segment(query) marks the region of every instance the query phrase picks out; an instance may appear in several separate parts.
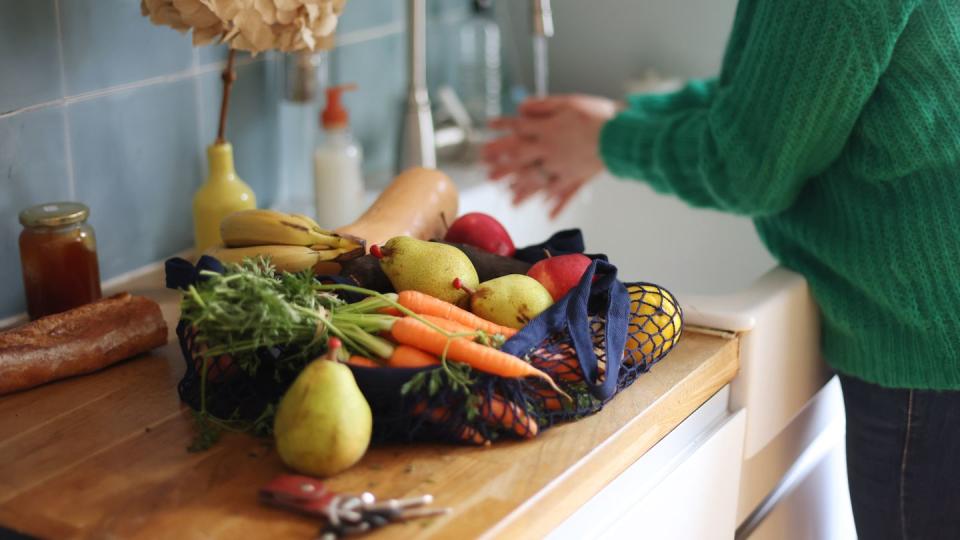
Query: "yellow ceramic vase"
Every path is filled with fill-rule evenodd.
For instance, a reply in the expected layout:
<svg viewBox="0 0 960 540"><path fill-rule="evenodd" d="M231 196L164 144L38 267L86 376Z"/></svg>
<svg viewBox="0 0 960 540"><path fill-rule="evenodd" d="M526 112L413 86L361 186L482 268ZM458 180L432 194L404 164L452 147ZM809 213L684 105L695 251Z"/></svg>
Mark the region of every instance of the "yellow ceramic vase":
<svg viewBox="0 0 960 540"><path fill-rule="evenodd" d="M209 174L204 184L195 194L193 202L195 241L195 247L199 254L211 248L221 245L220 222L226 215L237 211L256 208L256 197L250 187L237 176L234 166L232 146L230 143L218 143L208 147L207 152L209 167Z"/></svg>

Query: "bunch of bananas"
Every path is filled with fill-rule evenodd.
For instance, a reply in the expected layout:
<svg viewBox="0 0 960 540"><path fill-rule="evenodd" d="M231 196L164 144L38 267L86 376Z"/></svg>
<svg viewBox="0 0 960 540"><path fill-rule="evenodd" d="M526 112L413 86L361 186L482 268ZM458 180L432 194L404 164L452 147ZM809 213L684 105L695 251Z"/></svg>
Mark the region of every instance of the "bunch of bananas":
<svg viewBox="0 0 960 540"><path fill-rule="evenodd" d="M225 263L238 263L247 258L267 257L277 269L289 272L299 272L325 262L340 262L364 255L364 244L362 240L352 237L338 234L322 228L310 217L299 214L292 214L262 209L253 209L230 214L221 221L221 237L225 246L212 249L206 253Z"/></svg>

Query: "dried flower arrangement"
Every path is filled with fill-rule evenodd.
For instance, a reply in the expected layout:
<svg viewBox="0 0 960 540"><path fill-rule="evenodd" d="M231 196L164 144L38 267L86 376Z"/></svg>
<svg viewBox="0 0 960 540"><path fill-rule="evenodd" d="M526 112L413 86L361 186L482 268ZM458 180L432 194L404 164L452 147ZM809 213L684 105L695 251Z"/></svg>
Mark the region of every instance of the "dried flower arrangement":
<svg viewBox="0 0 960 540"><path fill-rule="evenodd" d="M155 24L169 26L181 32L192 31L193 45L198 46L207 45L218 39L230 47L227 66L223 74L224 87L217 142L223 143L230 89L235 78L234 59L236 50L248 51L254 54L270 50L289 52L308 50L313 51L321 39L333 34L346 0L141 0L141 13Z"/></svg>

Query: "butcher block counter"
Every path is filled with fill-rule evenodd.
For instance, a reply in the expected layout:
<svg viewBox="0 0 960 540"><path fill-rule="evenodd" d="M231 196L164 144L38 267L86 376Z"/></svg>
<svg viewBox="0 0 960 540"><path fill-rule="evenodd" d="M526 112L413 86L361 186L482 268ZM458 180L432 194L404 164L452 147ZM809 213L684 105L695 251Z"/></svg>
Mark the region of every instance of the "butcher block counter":
<svg viewBox="0 0 960 540"><path fill-rule="evenodd" d="M257 503L257 489L285 470L268 440L229 434L207 452L191 453L186 450L195 432L191 413L179 400L175 389L185 367L172 333L177 317L178 293L162 289L158 273L152 273L128 283L122 288L157 299L171 328L171 340L165 347L94 374L66 380L0 398L0 527L43 538L314 538L321 522ZM358 465L328 481L333 490L350 493L372 492L381 498L433 493L437 505L451 507L450 515L385 527L368 538L508 538L543 537L637 460L734 377L738 368L738 339L690 332L672 353L594 416L552 428L529 441L499 441L488 447L424 444L372 447Z"/></svg>

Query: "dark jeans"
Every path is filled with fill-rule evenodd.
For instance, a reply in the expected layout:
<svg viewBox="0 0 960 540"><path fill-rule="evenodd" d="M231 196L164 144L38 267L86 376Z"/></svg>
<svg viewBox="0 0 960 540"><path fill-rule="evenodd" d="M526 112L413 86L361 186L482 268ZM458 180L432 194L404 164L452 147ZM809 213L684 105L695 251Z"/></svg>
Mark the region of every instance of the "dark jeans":
<svg viewBox="0 0 960 540"><path fill-rule="evenodd" d="M860 540L888 539L913 540L960 539L960 391L944 392L885 388L851 377L840 375L846 411L846 442L848 481L857 531Z"/></svg>

